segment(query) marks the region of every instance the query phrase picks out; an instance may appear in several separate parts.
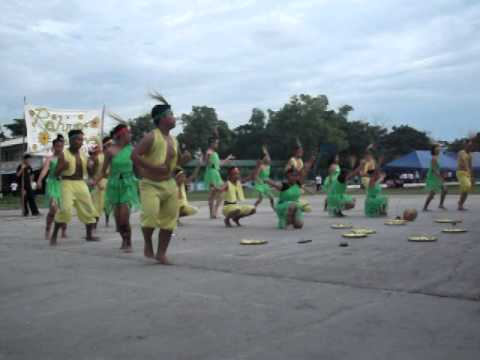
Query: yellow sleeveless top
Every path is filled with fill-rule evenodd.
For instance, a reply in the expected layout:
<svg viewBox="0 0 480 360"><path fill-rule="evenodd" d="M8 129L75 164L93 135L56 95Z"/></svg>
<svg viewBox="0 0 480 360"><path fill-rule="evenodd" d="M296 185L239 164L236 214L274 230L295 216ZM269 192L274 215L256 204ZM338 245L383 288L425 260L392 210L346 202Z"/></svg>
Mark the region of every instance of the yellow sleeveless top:
<svg viewBox="0 0 480 360"><path fill-rule="evenodd" d="M74 175L76 167L76 159L75 155L71 153L69 149L66 149L63 151L65 160L67 167L62 171L61 175L64 176L70 176ZM82 164L82 177L86 177L87 175L87 159L86 155L81 151L83 150L79 150L81 160Z"/></svg>
<svg viewBox="0 0 480 360"><path fill-rule="evenodd" d="M375 160L370 160L372 161L366 161L364 165L363 171L366 177L367 176L368 176L367 172L371 170L375 170L376 166Z"/></svg>
<svg viewBox="0 0 480 360"><path fill-rule="evenodd" d="M464 163L468 168L471 156L471 155L464 150L462 150L458 153L457 168L464 171L466 171L468 170L464 168L460 169Z"/></svg>
<svg viewBox="0 0 480 360"><path fill-rule="evenodd" d="M287 168L289 168L293 167L296 171L300 171L303 169L304 165L303 161L302 159L298 159L294 157L291 157L288 163Z"/></svg>
<svg viewBox="0 0 480 360"><path fill-rule="evenodd" d="M241 201L245 200L243 189L242 185L240 181L237 181L234 185L231 181L227 181L227 190L225 194L224 200L227 202L232 203L236 203L237 201Z"/></svg>
<svg viewBox="0 0 480 360"><path fill-rule="evenodd" d="M154 138L153 144L147 153L143 155L143 158L153 165L160 165L164 163L166 158L167 152L167 148L168 144L163 135L158 128L153 130ZM174 154L169 170L171 173L176 168L177 164L178 157L177 146L177 141L175 137L171 136L173 143L174 150Z"/></svg>

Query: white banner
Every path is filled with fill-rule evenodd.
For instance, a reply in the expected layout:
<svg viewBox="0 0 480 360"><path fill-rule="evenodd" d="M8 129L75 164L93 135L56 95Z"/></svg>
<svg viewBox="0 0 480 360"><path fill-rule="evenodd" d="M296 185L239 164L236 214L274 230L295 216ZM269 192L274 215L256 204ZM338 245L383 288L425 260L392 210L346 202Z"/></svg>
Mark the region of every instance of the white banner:
<svg viewBox="0 0 480 360"><path fill-rule="evenodd" d="M85 145L94 144L101 140L102 122L102 110L75 110L55 109L30 105L25 105L24 110L27 130L28 152L38 155L45 155L51 152L52 142L57 136L57 134L62 134L65 139L65 145L68 146L68 132L74 129L78 129L82 130L85 136Z"/></svg>

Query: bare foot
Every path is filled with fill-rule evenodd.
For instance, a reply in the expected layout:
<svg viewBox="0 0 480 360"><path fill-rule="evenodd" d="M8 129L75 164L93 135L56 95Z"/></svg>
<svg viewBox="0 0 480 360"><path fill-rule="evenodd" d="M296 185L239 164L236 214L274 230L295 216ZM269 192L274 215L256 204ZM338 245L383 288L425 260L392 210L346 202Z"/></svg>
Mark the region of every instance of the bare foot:
<svg viewBox="0 0 480 360"><path fill-rule="evenodd" d="M242 226L239 221L239 219L234 219L235 224L239 227Z"/></svg>
<svg viewBox="0 0 480 360"><path fill-rule="evenodd" d="M162 265L172 265L174 264L170 262L165 255L158 255L154 258L156 258L157 262L161 264Z"/></svg>
<svg viewBox="0 0 480 360"><path fill-rule="evenodd" d="M458 207L458 211L467 211L469 210L463 207Z"/></svg>
<svg viewBox="0 0 480 360"><path fill-rule="evenodd" d="M50 240L50 230L46 230L45 233L45 240Z"/></svg>
<svg viewBox="0 0 480 360"><path fill-rule="evenodd" d="M427 208L423 208L423 212L428 212L429 210Z"/></svg>
<svg viewBox="0 0 480 360"><path fill-rule="evenodd" d="M228 227L232 227L232 226L229 219L227 218L225 218L224 221L225 226Z"/></svg>
<svg viewBox="0 0 480 360"><path fill-rule="evenodd" d="M448 209L444 206L442 205L441 205L439 205L439 209L446 210Z"/></svg>
<svg viewBox="0 0 480 360"><path fill-rule="evenodd" d="M68 237L66 233L62 233L61 236L62 240L63 239L69 238Z"/></svg>
<svg viewBox="0 0 480 360"><path fill-rule="evenodd" d="M133 251L134 250L130 247L128 246L126 247L122 250L126 253L132 253Z"/></svg>

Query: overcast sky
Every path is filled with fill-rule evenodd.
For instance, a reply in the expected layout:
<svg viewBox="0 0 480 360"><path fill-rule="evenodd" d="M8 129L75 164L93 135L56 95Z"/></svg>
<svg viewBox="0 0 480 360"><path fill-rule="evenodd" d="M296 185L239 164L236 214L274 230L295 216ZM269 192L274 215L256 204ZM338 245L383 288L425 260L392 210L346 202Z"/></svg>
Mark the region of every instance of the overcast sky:
<svg viewBox="0 0 480 360"><path fill-rule="evenodd" d="M96 108L106 104L109 109L126 117L132 117L149 111L152 103L145 95L151 90L159 90L170 100L177 115L191 110L192 105L208 105L216 108L220 118L234 127L247 121L253 107L277 109L292 95L302 93L327 95L333 108L346 103L356 108L350 119L364 119L380 125L410 124L427 131L436 139L454 139L477 129L480 87L480 1L440 0L326 0L308 1L254 0L140 1L86 0L78 1L56 0L28 1L1 0L0 6L0 119L4 122L21 115L24 95L30 104L69 108Z"/></svg>

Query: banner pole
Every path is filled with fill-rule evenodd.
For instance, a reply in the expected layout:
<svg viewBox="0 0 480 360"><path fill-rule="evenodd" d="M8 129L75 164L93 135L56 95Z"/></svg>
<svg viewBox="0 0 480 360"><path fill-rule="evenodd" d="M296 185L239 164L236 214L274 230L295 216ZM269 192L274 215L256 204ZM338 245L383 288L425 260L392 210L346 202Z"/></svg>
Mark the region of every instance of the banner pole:
<svg viewBox="0 0 480 360"><path fill-rule="evenodd" d="M104 135L104 120L106 108L104 104L102 108L101 123L101 137L100 141L102 141L99 143L102 143Z"/></svg>
<svg viewBox="0 0 480 360"><path fill-rule="evenodd" d="M26 214L26 209L24 189L25 184L24 181L24 169L21 173L20 190L21 198L20 196L22 215ZM25 151L26 121L25 112L26 100L26 96L24 96L23 99L24 105L23 112L23 116L25 128L25 130L22 129L22 162L21 166L23 166L23 156L25 155Z"/></svg>

